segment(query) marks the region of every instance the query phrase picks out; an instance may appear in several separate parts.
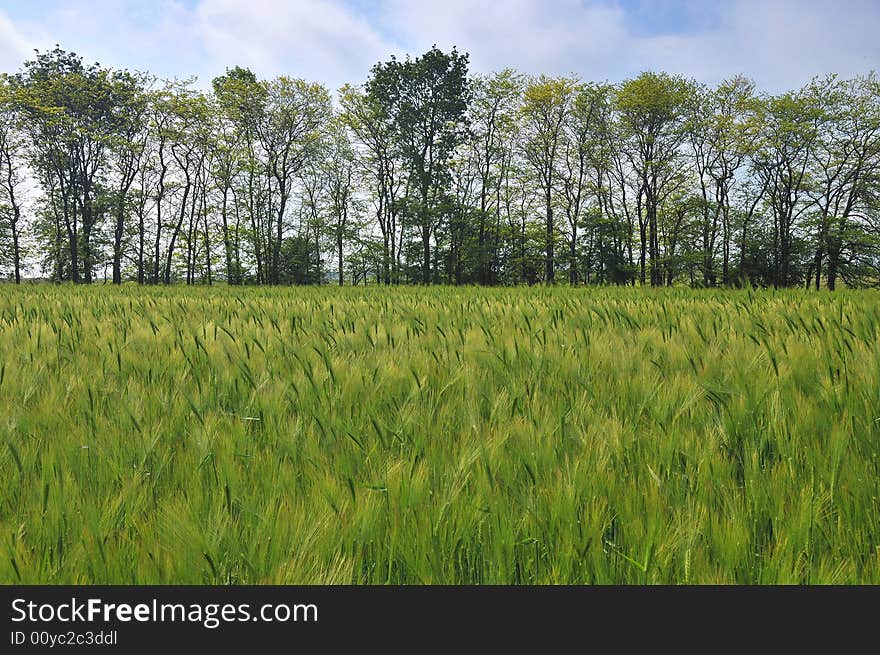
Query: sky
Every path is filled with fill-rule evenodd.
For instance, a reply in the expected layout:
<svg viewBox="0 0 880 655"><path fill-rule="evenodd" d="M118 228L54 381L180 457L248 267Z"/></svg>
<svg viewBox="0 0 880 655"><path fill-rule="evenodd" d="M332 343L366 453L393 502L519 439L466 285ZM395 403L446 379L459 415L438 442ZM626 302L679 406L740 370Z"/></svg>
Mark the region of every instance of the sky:
<svg viewBox="0 0 880 655"><path fill-rule="evenodd" d="M145 70L164 77L199 77L198 86L207 87L211 78L236 65L249 67L263 79L283 74L323 83L333 90L345 83L364 83L372 65L391 56L418 55L433 46L469 52L472 72L487 73L511 67L528 74L573 75L592 81L620 81L648 69L677 73L711 84L738 73L754 79L760 89L774 93L797 88L816 75L835 73L848 77L880 68L880 0L421 0L4 0L0 0L0 72L14 72L36 49L49 49L56 44L106 66Z"/></svg>

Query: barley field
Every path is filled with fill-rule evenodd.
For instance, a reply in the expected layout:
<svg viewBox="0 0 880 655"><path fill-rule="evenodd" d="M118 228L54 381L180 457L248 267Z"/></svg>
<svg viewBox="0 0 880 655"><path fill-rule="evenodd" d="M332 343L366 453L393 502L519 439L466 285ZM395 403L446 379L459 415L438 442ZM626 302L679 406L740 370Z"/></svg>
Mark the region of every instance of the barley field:
<svg viewBox="0 0 880 655"><path fill-rule="evenodd" d="M573 584L606 583L880 583L880 294L866 290L837 293L620 289L288 288L284 289L64 287L35 285L0 288L0 583Z"/></svg>

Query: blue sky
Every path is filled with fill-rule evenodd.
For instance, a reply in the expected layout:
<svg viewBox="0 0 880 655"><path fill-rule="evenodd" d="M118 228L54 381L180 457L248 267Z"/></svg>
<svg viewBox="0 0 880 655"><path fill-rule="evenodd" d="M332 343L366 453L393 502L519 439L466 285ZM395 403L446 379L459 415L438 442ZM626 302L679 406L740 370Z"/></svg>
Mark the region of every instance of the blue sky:
<svg viewBox="0 0 880 655"><path fill-rule="evenodd" d="M471 54L471 70L488 72L510 66L528 73L575 74L587 79L616 81L652 68L680 73L712 84L739 72L753 78L765 90L774 92L797 87L819 73L859 74L880 67L880 40L875 37L880 20L880 0L724 0L445 0L439 1L379 0L0 0L0 71L16 70L33 49L60 45L106 65L147 70L164 76L199 77L203 85L232 65L247 65L263 77L286 74L322 82L335 89L344 82L362 83L372 64L393 54L420 53L435 43L444 49L455 45Z"/></svg>

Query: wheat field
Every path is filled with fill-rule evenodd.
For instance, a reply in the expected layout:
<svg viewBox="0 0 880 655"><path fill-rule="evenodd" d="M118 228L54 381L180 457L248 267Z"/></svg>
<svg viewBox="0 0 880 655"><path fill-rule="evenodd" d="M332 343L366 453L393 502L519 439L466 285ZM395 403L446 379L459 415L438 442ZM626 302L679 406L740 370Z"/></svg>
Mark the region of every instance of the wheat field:
<svg viewBox="0 0 880 655"><path fill-rule="evenodd" d="M305 584L880 583L880 293L873 291L817 292L542 288L164 288L0 285L0 583L11 584Z"/></svg>

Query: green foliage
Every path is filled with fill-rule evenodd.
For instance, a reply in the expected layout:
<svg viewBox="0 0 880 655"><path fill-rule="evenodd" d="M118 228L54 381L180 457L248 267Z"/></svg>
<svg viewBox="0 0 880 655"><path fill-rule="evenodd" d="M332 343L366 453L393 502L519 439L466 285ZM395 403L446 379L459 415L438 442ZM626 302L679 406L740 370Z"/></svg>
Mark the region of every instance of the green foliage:
<svg viewBox="0 0 880 655"><path fill-rule="evenodd" d="M879 514L880 300L876 292L714 291L623 289L215 289L26 286L0 286L0 478L0 583L498 583L880 583Z"/></svg>
<svg viewBox="0 0 880 655"><path fill-rule="evenodd" d="M751 80L736 75L713 87L663 72L646 72L617 84L590 82L573 77L525 76L507 68L491 75L470 75L467 54L434 47L421 55L377 63L363 86L343 85L336 106L324 85L284 76L264 80L238 65L212 80L210 91L198 91L192 79L158 81L149 74L109 69L60 48L38 53L17 74L0 76L0 268L21 275L89 283L112 267L112 282L169 283L173 281L281 284L281 248L291 235L310 234L316 281L334 278L319 271L327 263L339 270L337 282L496 284L544 283L733 286L751 282L776 287L878 284L880 227L873 206L880 170L880 85L874 73L843 80L832 74L780 95L759 94Z"/></svg>
<svg viewBox="0 0 880 655"><path fill-rule="evenodd" d="M419 178L419 186L430 187L434 182L432 165L442 166L462 140L465 114L470 98L470 87L467 74L468 56L453 49L448 55L435 47L419 57L402 61L395 59L374 66L366 86L367 94L399 131L405 156L411 161L413 171Z"/></svg>
<svg viewBox="0 0 880 655"><path fill-rule="evenodd" d="M279 274L279 283L284 284L316 284L320 282L320 275L317 270L316 263L318 256L311 240L301 236L285 238L282 242L280 251Z"/></svg>
<svg viewBox="0 0 880 655"><path fill-rule="evenodd" d="M449 161L467 134L466 112L471 95L470 82L468 78L468 54L459 54L455 48L448 54L435 47L417 58L400 61L393 57L388 62L376 64L365 87L369 102L380 120L392 126L397 135L394 143L410 177L414 196L407 202L413 209L414 224L418 226L423 256L421 281L426 284L431 283L431 236L437 225L437 205L443 202L449 186Z"/></svg>
<svg viewBox="0 0 880 655"><path fill-rule="evenodd" d="M616 103L623 115L626 126L635 133L644 133L649 138L655 138L666 126L679 120L689 93L688 83L680 77L663 73L645 72L635 78L626 81L619 87L616 97Z"/></svg>

